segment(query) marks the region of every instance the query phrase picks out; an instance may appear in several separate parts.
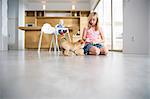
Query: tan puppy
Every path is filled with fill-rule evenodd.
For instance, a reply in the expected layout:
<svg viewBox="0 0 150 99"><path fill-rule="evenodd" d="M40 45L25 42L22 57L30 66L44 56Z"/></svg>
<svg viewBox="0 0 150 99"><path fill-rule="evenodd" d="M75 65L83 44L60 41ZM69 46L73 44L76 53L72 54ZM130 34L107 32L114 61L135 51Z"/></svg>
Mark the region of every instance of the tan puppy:
<svg viewBox="0 0 150 99"><path fill-rule="evenodd" d="M80 55L84 55L84 51L83 48L85 44L84 40L78 40L78 41L73 43L68 41L64 38L62 38L61 41L61 46L63 50L62 54L63 52L63 55L67 56Z"/></svg>

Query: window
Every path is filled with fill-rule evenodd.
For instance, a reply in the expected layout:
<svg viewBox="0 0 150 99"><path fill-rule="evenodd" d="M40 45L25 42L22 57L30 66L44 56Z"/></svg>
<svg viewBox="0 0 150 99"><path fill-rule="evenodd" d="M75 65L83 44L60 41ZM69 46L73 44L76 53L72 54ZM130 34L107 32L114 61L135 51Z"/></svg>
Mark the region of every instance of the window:
<svg viewBox="0 0 150 99"><path fill-rule="evenodd" d="M101 27L102 26L105 36L107 45L110 51L111 50L122 50L123 44L123 37L122 39L123 31L123 1L121 0L101 0L97 6L95 10L99 15L100 23Z"/></svg>

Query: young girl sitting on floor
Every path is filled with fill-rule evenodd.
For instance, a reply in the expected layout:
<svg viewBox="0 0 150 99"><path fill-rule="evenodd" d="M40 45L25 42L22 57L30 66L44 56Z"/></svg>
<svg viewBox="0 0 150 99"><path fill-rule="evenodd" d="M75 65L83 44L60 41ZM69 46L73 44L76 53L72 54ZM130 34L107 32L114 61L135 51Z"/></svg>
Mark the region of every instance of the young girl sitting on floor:
<svg viewBox="0 0 150 99"><path fill-rule="evenodd" d="M90 55L106 55L108 52L107 48L104 46L104 39L105 41L104 35L101 29L100 27L99 29L99 21L98 16L96 12L92 12L89 16L88 21L88 25L84 28L83 33L83 37L82 35L83 41L84 39L86 43L83 49L84 49L84 52L87 56L87 54Z"/></svg>

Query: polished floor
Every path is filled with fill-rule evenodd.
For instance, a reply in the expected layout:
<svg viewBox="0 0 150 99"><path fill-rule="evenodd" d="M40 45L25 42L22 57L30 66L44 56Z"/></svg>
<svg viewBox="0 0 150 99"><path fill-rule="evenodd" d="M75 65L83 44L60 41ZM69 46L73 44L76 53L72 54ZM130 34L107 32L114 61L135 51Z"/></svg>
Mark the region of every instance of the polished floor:
<svg viewBox="0 0 150 99"><path fill-rule="evenodd" d="M0 99L150 99L150 57L146 55L135 55L118 53L114 52L110 52L107 56L76 56L70 57L58 56L53 54L49 54L47 51L43 51L39 54L35 51L10 51L2 52L1 50L0 55Z"/></svg>

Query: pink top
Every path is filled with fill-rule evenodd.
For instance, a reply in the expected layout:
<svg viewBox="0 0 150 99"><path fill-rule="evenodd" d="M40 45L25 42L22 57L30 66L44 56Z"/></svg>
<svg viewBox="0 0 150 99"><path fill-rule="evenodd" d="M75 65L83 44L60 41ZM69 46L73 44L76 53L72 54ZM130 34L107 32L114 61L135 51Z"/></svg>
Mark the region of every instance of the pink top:
<svg viewBox="0 0 150 99"><path fill-rule="evenodd" d="M95 30L94 28L89 28L91 29L86 28L86 42L89 43L98 43L100 40L100 32Z"/></svg>

